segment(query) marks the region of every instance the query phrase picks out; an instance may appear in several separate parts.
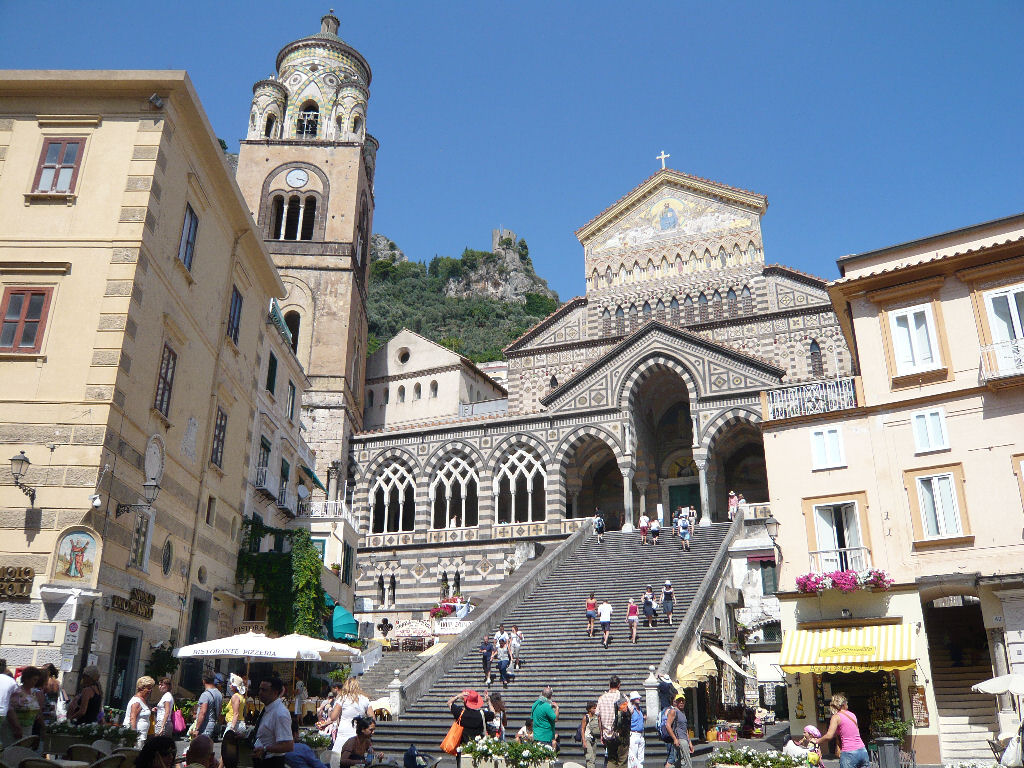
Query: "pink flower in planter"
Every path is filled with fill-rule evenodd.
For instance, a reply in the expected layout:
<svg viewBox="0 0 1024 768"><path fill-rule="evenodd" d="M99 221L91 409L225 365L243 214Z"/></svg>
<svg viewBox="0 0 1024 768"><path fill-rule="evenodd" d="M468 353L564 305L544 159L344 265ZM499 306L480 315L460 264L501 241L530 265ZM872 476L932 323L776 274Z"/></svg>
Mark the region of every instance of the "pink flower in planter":
<svg viewBox="0 0 1024 768"><path fill-rule="evenodd" d="M850 593L854 591L858 588L859 584L857 573L852 570L846 570L844 571L836 571L828 574L833 587L844 593Z"/></svg>
<svg viewBox="0 0 1024 768"><path fill-rule="evenodd" d="M796 582L797 590L802 593L810 593L819 594L830 586L828 578L821 574L809 573L796 578Z"/></svg>
<svg viewBox="0 0 1024 768"><path fill-rule="evenodd" d="M866 587L884 590L888 590L894 583L894 579L883 570L879 569L872 569L867 572L864 579L864 583Z"/></svg>

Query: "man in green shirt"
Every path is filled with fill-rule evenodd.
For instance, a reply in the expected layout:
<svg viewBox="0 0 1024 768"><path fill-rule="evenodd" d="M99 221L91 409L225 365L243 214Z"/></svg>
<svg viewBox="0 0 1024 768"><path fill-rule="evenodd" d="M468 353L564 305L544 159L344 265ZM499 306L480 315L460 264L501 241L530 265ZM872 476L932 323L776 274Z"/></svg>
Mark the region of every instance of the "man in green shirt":
<svg viewBox="0 0 1024 768"><path fill-rule="evenodd" d="M555 730L555 725L558 715L558 705L552 701L553 691L550 686L546 686L543 690L540 698L534 702L531 713L534 727L534 741L549 744L557 749Z"/></svg>

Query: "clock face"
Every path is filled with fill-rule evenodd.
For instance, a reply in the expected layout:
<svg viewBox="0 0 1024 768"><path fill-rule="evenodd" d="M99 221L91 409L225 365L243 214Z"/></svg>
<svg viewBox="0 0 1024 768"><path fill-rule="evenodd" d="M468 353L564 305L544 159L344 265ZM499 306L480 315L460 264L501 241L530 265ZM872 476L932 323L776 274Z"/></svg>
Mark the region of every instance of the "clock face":
<svg viewBox="0 0 1024 768"><path fill-rule="evenodd" d="M162 440L157 435L153 435L148 442L145 454L144 463L145 472L147 480L161 481L164 468L164 448Z"/></svg>
<svg viewBox="0 0 1024 768"><path fill-rule="evenodd" d="M286 178L288 185L294 188L298 188L304 186L308 180L308 173L302 169L293 169L287 173Z"/></svg>

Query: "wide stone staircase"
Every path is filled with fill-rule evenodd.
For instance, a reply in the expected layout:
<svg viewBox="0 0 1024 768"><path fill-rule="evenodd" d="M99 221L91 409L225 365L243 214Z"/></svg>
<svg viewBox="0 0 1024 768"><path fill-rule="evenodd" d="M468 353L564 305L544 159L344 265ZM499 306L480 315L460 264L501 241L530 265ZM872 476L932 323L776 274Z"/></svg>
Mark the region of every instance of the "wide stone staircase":
<svg viewBox="0 0 1024 768"><path fill-rule="evenodd" d="M420 657L420 652L406 652L390 651L384 653L380 661L378 662L359 678L359 684L372 701L389 695L388 685L395 679L394 671L399 670L400 680L411 673L423 663L424 659Z"/></svg>
<svg viewBox="0 0 1024 768"><path fill-rule="evenodd" d="M938 713L941 755L945 764L979 760L992 763L992 752L986 740L993 738L997 730L995 697L971 692L971 686L993 676L992 666L988 662L954 666L946 648L932 646L929 650L934 691Z"/></svg>
<svg viewBox="0 0 1024 768"><path fill-rule="evenodd" d="M506 629L516 623L526 639L522 649L524 665L508 688L503 690L495 667L490 692L501 692L508 711L507 738L512 738L530 714L531 707L545 685L551 685L561 710L557 726L561 741L560 759L582 762L582 747L572 739L588 701L605 692L610 675L620 675L624 694L636 689L643 694L649 667L660 663L679 624L726 539L730 524L722 523L696 529L691 551L682 552L679 540L666 531L657 546L641 546L638 533L608 533L603 544L592 534L571 557L546 576L504 621ZM418 749L439 756L439 745L453 720L444 703L454 694L468 688L484 691L480 652L474 650L461 657L419 700L409 703L396 721L379 723L374 739L375 747L393 757L415 743ZM655 629L640 626L637 645L630 645L625 612L629 596L638 600L649 583L658 595L666 578L672 580L677 598L673 627L661 621ZM604 650L597 622L593 639L586 634L585 601L591 592L613 604L612 643ZM665 748L648 727L648 761L664 760ZM379 665L388 665L387 654Z"/></svg>

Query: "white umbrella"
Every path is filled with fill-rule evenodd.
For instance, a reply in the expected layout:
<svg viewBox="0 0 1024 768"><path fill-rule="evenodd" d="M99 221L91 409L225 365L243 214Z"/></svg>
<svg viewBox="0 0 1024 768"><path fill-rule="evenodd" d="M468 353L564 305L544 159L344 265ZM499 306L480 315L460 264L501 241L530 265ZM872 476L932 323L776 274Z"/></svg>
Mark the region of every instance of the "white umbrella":
<svg viewBox="0 0 1024 768"><path fill-rule="evenodd" d="M1024 696L1024 674L1012 673L992 678L972 686L972 691L994 695L1009 694L1016 696Z"/></svg>
<svg viewBox="0 0 1024 768"><path fill-rule="evenodd" d="M181 647L175 651L174 655L180 658L205 657L236 658L278 660L339 661L359 656L359 651L339 642L327 641L296 634L278 638L271 638L262 634L249 632L244 634Z"/></svg>

